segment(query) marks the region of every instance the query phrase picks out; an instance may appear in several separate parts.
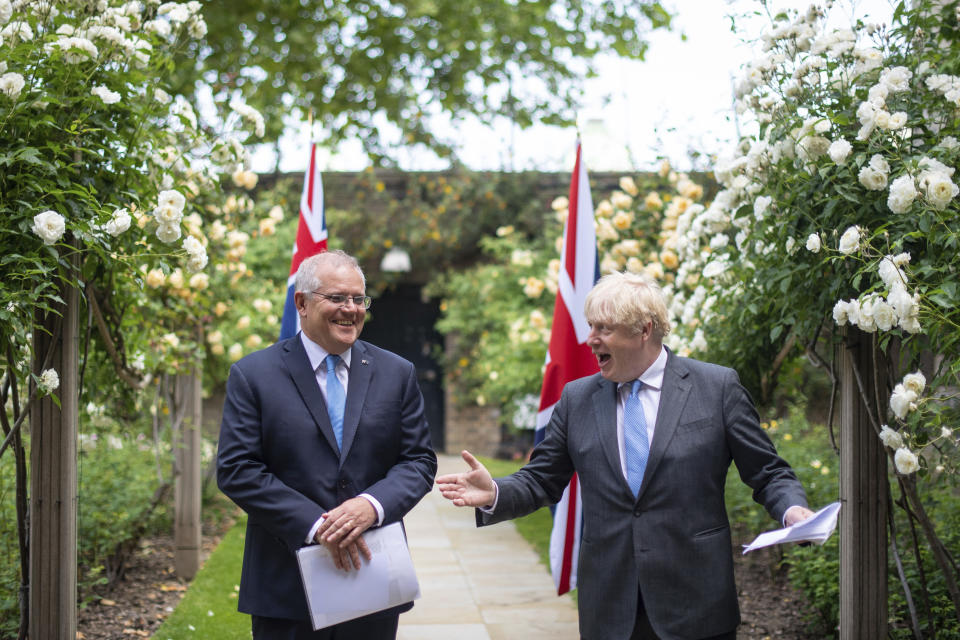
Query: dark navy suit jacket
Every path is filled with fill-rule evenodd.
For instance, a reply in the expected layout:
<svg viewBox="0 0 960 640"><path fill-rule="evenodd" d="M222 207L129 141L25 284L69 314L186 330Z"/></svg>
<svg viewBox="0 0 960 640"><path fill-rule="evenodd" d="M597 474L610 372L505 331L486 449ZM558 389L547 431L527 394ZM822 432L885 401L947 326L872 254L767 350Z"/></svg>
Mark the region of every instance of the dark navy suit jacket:
<svg viewBox="0 0 960 640"><path fill-rule="evenodd" d="M359 340L353 345L343 428L343 451L338 450L324 400L299 335L242 358L232 366L227 384L217 461L218 487L248 514L238 609L257 616L306 620L309 616L295 555L321 514L364 492L376 498L384 509L383 525L397 522L431 489L436 470L436 457L432 449L424 408L413 365L396 355ZM410 609L410 603L396 610Z"/></svg>

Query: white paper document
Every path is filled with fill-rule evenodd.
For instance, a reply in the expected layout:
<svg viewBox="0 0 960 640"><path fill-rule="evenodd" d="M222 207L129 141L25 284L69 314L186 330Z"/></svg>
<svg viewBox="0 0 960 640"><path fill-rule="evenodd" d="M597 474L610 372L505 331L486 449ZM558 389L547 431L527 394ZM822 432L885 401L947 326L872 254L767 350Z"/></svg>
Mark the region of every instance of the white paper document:
<svg viewBox="0 0 960 640"><path fill-rule="evenodd" d="M399 522L366 531L363 536L373 558L369 562L361 556L362 564L360 570L352 569L348 572L337 569L325 545L311 545L299 549L297 555L313 626L315 630L353 619L408 602L420 597L420 590L403 530Z"/></svg>
<svg viewBox="0 0 960 640"><path fill-rule="evenodd" d="M789 527L762 533L752 542L748 545L744 545L744 554L756 549L782 543L810 541L822 544L827 540L836 528L838 515L841 506L840 502L835 502L818 511L808 519Z"/></svg>

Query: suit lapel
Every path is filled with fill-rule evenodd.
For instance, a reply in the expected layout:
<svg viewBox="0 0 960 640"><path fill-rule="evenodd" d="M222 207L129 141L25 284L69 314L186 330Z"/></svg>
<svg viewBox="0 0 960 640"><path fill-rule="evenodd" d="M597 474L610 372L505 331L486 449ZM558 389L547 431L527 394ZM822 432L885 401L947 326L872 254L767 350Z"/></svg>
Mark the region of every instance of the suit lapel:
<svg viewBox="0 0 960 640"><path fill-rule="evenodd" d="M665 368L656 423L653 440L647 466L645 470L643 482L639 491L638 500L642 495L648 486L653 475L677 429L681 415L689 394L692 385L686 380L688 373L686 368L673 353L668 350L668 358Z"/></svg>
<svg viewBox="0 0 960 640"><path fill-rule="evenodd" d="M623 474L617 432L617 416L616 412L617 402L616 393L617 385L597 375L597 387L593 395L593 402L597 424L597 432L602 448L615 477L619 477L621 485L629 492L630 488Z"/></svg>
<svg viewBox="0 0 960 640"><path fill-rule="evenodd" d="M315 373L311 368L308 358L299 334L287 341L283 348L282 358L288 371L306 406L321 432L334 451L339 451L323 395L317 382Z"/></svg>
<svg viewBox="0 0 960 640"><path fill-rule="evenodd" d="M370 353L362 342L358 341L352 347L351 361L344 417L343 432L343 451L340 459L342 465L348 454L355 438L361 413L373 373L374 362Z"/></svg>

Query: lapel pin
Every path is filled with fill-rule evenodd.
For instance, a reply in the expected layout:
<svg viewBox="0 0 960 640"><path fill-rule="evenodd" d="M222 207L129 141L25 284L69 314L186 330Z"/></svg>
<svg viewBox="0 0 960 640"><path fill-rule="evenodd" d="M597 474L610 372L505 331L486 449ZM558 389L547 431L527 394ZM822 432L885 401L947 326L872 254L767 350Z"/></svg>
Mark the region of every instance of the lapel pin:
<svg viewBox="0 0 960 640"><path fill-rule="evenodd" d="M361 359L361 363L362 365L366 365L369 364L367 359Z"/></svg>

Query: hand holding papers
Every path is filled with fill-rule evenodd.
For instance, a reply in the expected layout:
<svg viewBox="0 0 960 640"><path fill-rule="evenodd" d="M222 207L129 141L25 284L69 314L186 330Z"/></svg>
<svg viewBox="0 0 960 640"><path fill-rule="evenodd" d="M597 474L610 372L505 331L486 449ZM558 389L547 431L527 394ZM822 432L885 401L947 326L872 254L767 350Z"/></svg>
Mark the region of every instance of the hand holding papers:
<svg viewBox="0 0 960 640"><path fill-rule="evenodd" d="M744 545L744 554L759 548L789 542L812 541L822 545L836 528L838 514L841 506L840 502L835 502L818 511L808 519L789 527L762 533L750 545Z"/></svg>
<svg viewBox="0 0 960 640"><path fill-rule="evenodd" d="M337 569L329 552L323 545L306 546L297 551L297 555L313 626L316 630L405 603L420 597L420 590L402 527L398 522L381 528L367 530L363 536L372 555L370 562L363 562L359 570L344 571Z"/></svg>

